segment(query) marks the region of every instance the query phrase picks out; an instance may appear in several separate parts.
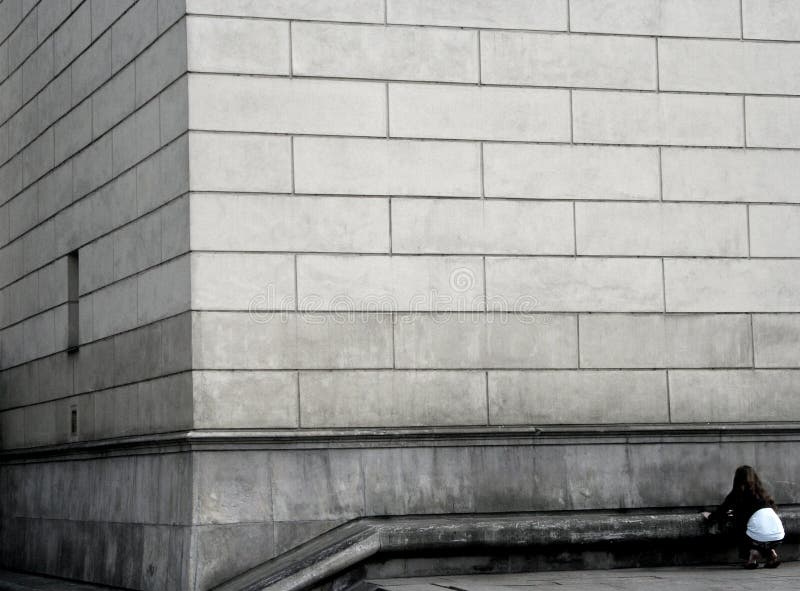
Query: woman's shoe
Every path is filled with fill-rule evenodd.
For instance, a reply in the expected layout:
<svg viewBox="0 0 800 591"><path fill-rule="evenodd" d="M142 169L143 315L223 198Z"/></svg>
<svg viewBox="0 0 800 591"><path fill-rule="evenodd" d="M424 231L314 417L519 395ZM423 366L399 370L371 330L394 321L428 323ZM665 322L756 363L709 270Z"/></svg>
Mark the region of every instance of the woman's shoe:
<svg viewBox="0 0 800 591"><path fill-rule="evenodd" d="M744 569L754 569L758 568L758 560L760 557L760 553L756 550L750 550L749 559L744 565Z"/></svg>
<svg viewBox="0 0 800 591"><path fill-rule="evenodd" d="M767 568L776 568L781 565L781 561L776 551L773 549L770 556L767 560L765 566Z"/></svg>

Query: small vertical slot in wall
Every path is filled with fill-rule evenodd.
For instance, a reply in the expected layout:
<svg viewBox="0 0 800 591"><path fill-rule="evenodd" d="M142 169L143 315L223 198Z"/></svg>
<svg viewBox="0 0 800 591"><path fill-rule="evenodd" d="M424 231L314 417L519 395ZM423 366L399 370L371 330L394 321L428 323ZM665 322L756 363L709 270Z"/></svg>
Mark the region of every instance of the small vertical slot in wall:
<svg viewBox="0 0 800 591"><path fill-rule="evenodd" d="M70 413L69 417L70 425L69 434L70 432L70 437L77 437L78 435L79 424L78 423L78 407L74 405L70 407Z"/></svg>
<svg viewBox="0 0 800 591"><path fill-rule="evenodd" d="M79 269L79 256L78 251L74 251L67 255L67 278L68 312L68 324L67 328L68 332L67 351L72 352L77 351L79 346L79 291L78 287Z"/></svg>

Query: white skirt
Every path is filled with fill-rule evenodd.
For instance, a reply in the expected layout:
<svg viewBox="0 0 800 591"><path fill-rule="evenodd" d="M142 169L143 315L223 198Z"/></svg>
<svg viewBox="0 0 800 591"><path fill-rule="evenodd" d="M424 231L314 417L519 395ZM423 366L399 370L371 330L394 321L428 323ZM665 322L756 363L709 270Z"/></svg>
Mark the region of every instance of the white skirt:
<svg viewBox="0 0 800 591"><path fill-rule="evenodd" d="M781 520L772 508L764 508L755 512L748 521L747 526L747 535L752 539L759 542L774 542L782 540L785 534Z"/></svg>

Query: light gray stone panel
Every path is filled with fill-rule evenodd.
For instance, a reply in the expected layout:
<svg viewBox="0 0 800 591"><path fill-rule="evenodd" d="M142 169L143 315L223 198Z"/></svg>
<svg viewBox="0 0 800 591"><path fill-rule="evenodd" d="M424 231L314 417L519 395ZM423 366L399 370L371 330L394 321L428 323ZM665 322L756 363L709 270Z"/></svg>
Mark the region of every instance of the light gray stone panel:
<svg viewBox="0 0 800 591"><path fill-rule="evenodd" d="M9 55L9 62L12 69L20 65L37 47L37 18L36 11L28 11L24 5L22 11L24 17L12 26L17 28L10 33L7 40ZM18 22L19 26L15 26Z"/></svg>
<svg viewBox="0 0 800 591"><path fill-rule="evenodd" d="M486 259L486 280L489 309L524 309L529 312L550 311L641 312L663 311L662 278L661 262L654 259L608 258L538 257L534 258L492 257Z"/></svg>
<svg viewBox="0 0 800 591"><path fill-rule="evenodd" d="M298 421L299 416L297 386L297 376L295 372L236 370L238 371L197 371L193 372L194 388L193 406L194 416L194 428L202 429L211 428L295 428L299 426Z"/></svg>
<svg viewBox="0 0 800 591"><path fill-rule="evenodd" d="M749 212L751 255L762 257L800 257L800 206L772 205L752 205Z"/></svg>
<svg viewBox="0 0 800 591"><path fill-rule="evenodd" d="M271 521L272 511L270 455L260 451L240 451L236 454L223 453L198 453L193 456L193 523L198 524L229 523Z"/></svg>
<svg viewBox="0 0 800 591"><path fill-rule="evenodd" d="M153 212L118 230L113 233L114 280L118 280L153 266L161 262L162 244L162 235L161 218L159 212Z"/></svg>
<svg viewBox="0 0 800 591"><path fill-rule="evenodd" d="M193 366L198 369L285 369L306 368L377 368L390 367L392 362L392 326L389 314L339 314L316 312L297 313L285 312L204 312L193 314Z"/></svg>
<svg viewBox="0 0 800 591"><path fill-rule="evenodd" d="M567 30L567 0L442 0L435 2L429 2L425 0L390 0L387 4L387 23L393 23L415 25L431 25L494 28L528 29L541 30Z"/></svg>
<svg viewBox="0 0 800 591"><path fill-rule="evenodd" d="M38 101L30 101L11 117L8 123L9 127L9 153L15 153L22 152L27 145L32 142L43 128L42 122L37 119L39 112L37 105Z"/></svg>
<svg viewBox="0 0 800 591"><path fill-rule="evenodd" d="M44 358L36 362L38 377L38 393L41 400L60 398L73 394L74 382L74 360L72 354L58 353L58 354ZM79 423L79 432L81 426Z"/></svg>
<svg viewBox="0 0 800 591"><path fill-rule="evenodd" d="M136 168L136 200L139 214L152 210L189 191L190 159L188 136L184 136L178 138L141 163Z"/></svg>
<svg viewBox="0 0 800 591"><path fill-rule="evenodd" d="M286 192L291 191L291 152L289 137L248 134L228 134L191 132L189 141L190 159L190 185L193 190Z"/></svg>
<svg viewBox="0 0 800 591"><path fill-rule="evenodd" d="M38 186L39 216L43 219L47 218L69 205L72 200L72 178L73 172L72 161L70 160L54 170L39 181Z"/></svg>
<svg viewBox="0 0 800 591"><path fill-rule="evenodd" d="M102 226L104 231L109 231L129 222L137 217L137 205L136 201L137 179L136 171L132 169L115 178L93 195L92 215L98 225Z"/></svg>
<svg viewBox="0 0 800 591"><path fill-rule="evenodd" d="M158 32L161 34L175 23L176 21L184 16L186 12L186 0L159 0L158 5Z"/></svg>
<svg viewBox="0 0 800 591"><path fill-rule="evenodd" d="M574 249L573 236L573 209L570 203L547 203L482 200L438 199L397 199L392 200L392 251L397 253L542 254L572 254Z"/></svg>
<svg viewBox="0 0 800 591"><path fill-rule="evenodd" d="M160 139L162 145L167 144L188 130L189 124L188 81L188 76L183 76L162 91L159 95Z"/></svg>
<svg viewBox="0 0 800 591"><path fill-rule="evenodd" d="M481 35L481 82L491 84L500 84L631 89L656 89L656 58L655 43L653 39L605 36L484 31Z"/></svg>
<svg viewBox="0 0 800 591"><path fill-rule="evenodd" d="M107 134L94 142L76 156L73 162L73 194L76 199L84 196L112 178L112 141L111 134Z"/></svg>
<svg viewBox="0 0 800 591"><path fill-rule="evenodd" d="M434 369L439 368L461 369L468 368L554 368L577 367L577 329L575 315L555 315L466 312L450 314L434 313L415 313L398 315L395 322L395 363L398 368Z"/></svg>
<svg viewBox="0 0 800 591"><path fill-rule="evenodd" d="M97 40L73 62L70 68L71 75L72 104L76 104L86 98L112 76L111 32L109 31Z"/></svg>
<svg viewBox="0 0 800 591"><path fill-rule="evenodd" d="M188 67L189 71L224 72L247 74L288 74L290 70L289 43L289 26L287 22L233 18L225 18L187 17Z"/></svg>
<svg viewBox="0 0 800 591"><path fill-rule="evenodd" d="M740 97L707 95L588 91L575 91L572 99L574 138L576 142L623 144L726 146L744 146L744 129L743 104Z"/></svg>
<svg viewBox="0 0 800 591"><path fill-rule="evenodd" d="M746 206L737 204L619 203L604 202L600 203L576 203L576 237L578 254L599 255L680 256L737 256L744 257L748 256L747 215Z"/></svg>
<svg viewBox="0 0 800 591"><path fill-rule="evenodd" d="M51 127L25 148L23 153L22 172L22 180L24 186L28 186L47 172L54 167L54 137L53 128Z"/></svg>
<svg viewBox="0 0 800 591"><path fill-rule="evenodd" d="M52 0L48 2L39 3L36 16L37 26L37 39L44 40L69 16L71 9L69 0Z"/></svg>
<svg viewBox="0 0 800 591"><path fill-rule="evenodd" d="M55 32L53 37L54 41L55 71L59 71L81 53L84 49L90 45L92 40L91 23L91 2L83 2Z"/></svg>
<svg viewBox="0 0 800 591"><path fill-rule="evenodd" d="M302 427L385 427L455 425L486 425L486 389L484 372L470 371L396 371L326 372L301 372L300 377L300 410Z"/></svg>
<svg viewBox="0 0 800 591"><path fill-rule="evenodd" d="M315 196L192 194L190 214L191 248L198 250L229 250L301 251L385 252L389 252L389 208L386 199Z"/></svg>
<svg viewBox="0 0 800 591"><path fill-rule="evenodd" d="M662 153L663 181L664 200L776 202L800 202L797 189L800 184L800 151L776 150L732 150L677 148L665 148Z"/></svg>
<svg viewBox="0 0 800 591"><path fill-rule="evenodd" d="M190 269L189 255L184 255L146 271L135 277L138 285L138 315L140 324L171 316L189 309L191 300Z"/></svg>
<svg viewBox="0 0 800 591"><path fill-rule="evenodd" d="M60 163L92 141L92 105L90 100L85 100L77 106L54 125L55 162Z"/></svg>
<svg viewBox="0 0 800 591"><path fill-rule="evenodd" d="M51 219L38 225L30 232L23 237L23 272L29 273L43 266L56 258L56 252L55 245L56 241L54 220Z"/></svg>
<svg viewBox="0 0 800 591"><path fill-rule="evenodd" d="M113 367L113 341L109 339L94 343L82 344L80 348L75 355L75 393L80 393L107 388L113 386L113 373L108 369Z"/></svg>
<svg viewBox="0 0 800 591"><path fill-rule="evenodd" d="M162 328L162 343L163 369L165 374L180 372L191 369L192 363L191 318L191 313L187 312L159 321Z"/></svg>
<svg viewBox="0 0 800 591"><path fill-rule="evenodd" d="M484 305L484 287L481 257L437 256L417 256L299 255L297 261L297 294L299 308L305 310L337 310L341 311L382 310L424 311L429 310L482 310Z"/></svg>
<svg viewBox="0 0 800 591"><path fill-rule="evenodd" d="M17 155L4 164L0 166L0 203L5 203L20 191L22 187L22 155Z"/></svg>
<svg viewBox="0 0 800 591"><path fill-rule="evenodd" d="M68 300L68 279L67 262L66 258L62 257L43 267L35 273L38 277L38 309L43 310L64 303Z"/></svg>
<svg viewBox="0 0 800 591"><path fill-rule="evenodd" d="M252 77L240 76L191 74L189 78L189 127L195 129L229 131L347 135L386 135L386 90L382 83Z"/></svg>
<svg viewBox="0 0 800 591"><path fill-rule="evenodd" d="M489 409L490 423L494 425L527 424L570 424L663 423L668 422L667 387L664 371L563 371L489 371Z"/></svg>
<svg viewBox="0 0 800 591"><path fill-rule="evenodd" d="M564 90L480 87L419 84L389 84L389 132L392 137L438 138L570 142L570 93Z"/></svg>
<svg viewBox="0 0 800 591"><path fill-rule="evenodd" d="M335 21L384 23L384 9L382 0L340 0L335 3L321 2L314 0L187 0L187 12L191 13L300 20L330 20Z"/></svg>
<svg viewBox="0 0 800 591"><path fill-rule="evenodd" d="M375 139L298 137L294 142L296 191L300 193L316 193L382 195L477 196L481 194L480 171L480 152L478 143Z"/></svg>
<svg viewBox="0 0 800 591"><path fill-rule="evenodd" d="M133 166L145 157L158 149L160 145L160 123L159 100L152 100L115 127L112 132L113 167L115 175Z"/></svg>
<svg viewBox="0 0 800 591"><path fill-rule="evenodd" d="M185 588L200 589L211 589L227 581L233 577L254 568L264 562L266 556L274 556L273 543L273 526L271 522L244 523L195 526L192 530L191 555L189 565L184 572L189 582ZM226 552L220 552L220 548L226 548Z"/></svg>
<svg viewBox="0 0 800 591"><path fill-rule="evenodd" d="M131 277L108 286L95 292L93 296L93 338L98 339L134 328L137 324L137 277Z"/></svg>
<svg viewBox="0 0 800 591"><path fill-rule="evenodd" d="M66 113L72 105L72 68L67 68L42 89L37 97L36 101L32 101L29 105L36 104L37 115L40 125L45 125L56 121L56 119Z"/></svg>
<svg viewBox="0 0 800 591"><path fill-rule="evenodd" d="M800 398L796 395L800 384L800 370L684 370L669 372L670 386L671 416L673 422L697 423L702 422L737 422L742 423L768 421L796 421L800 415Z"/></svg>
<svg viewBox="0 0 800 591"><path fill-rule="evenodd" d="M800 367L800 315L755 314L753 318L753 334L755 350L755 367Z"/></svg>
<svg viewBox="0 0 800 591"><path fill-rule="evenodd" d="M113 72L116 72L133 59L157 37L157 0L139 0L123 15L114 24L111 29L112 41L111 56Z"/></svg>
<svg viewBox="0 0 800 591"><path fill-rule="evenodd" d="M181 75L187 71L187 49L186 26L185 20L180 20L160 36L156 41L137 57L135 62L136 76L136 102L138 106L148 101Z"/></svg>
<svg viewBox="0 0 800 591"><path fill-rule="evenodd" d="M9 239L13 240L27 232L37 224L38 220L38 204L37 189L35 186L27 189L19 194L7 204L9 220Z"/></svg>
<svg viewBox="0 0 800 591"><path fill-rule="evenodd" d="M251 253L208 253L196 252L191 254L192 310L228 310L295 309L294 284L294 257L290 255Z"/></svg>
<svg viewBox="0 0 800 591"><path fill-rule="evenodd" d="M161 219L162 235L161 244L162 248L161 259L166 260L184 253L189 250L189 242L190 234L189 225L190 221L189 196L184 196L169 203L159 210Z"/></svg>
<svg viewBox="0 0 800 591"><path fill-rule="evenodd" d="M140 419L144 432L159 433L191 429L193 420L192 405L192 391L191 376L190 372L185 372L152 380L143 381L138 383L140 412ZM189 500L182 498L182 503Z"/></svg>
<svg viewBox="0 0 800 591"><path fill-rule="evenodd" d="M585 368L661 368L750 367L752 363L752 353L750 319L748 315L729 314L719 315L666 315L589 314L580 316L580 367Z"/></svg>
<svg viewBox="0 0 800 591"><path fill-rule="evenodd" d="M705 0L701 2L689 0L570 0L570 31L641 35L740 38L739 4L738 0Z"/></svg>
<svg viewBox="0 0 800 591"><path fill-rule="evenodd" d="M667 259L665 263L666 310L672 312L791 312L800 311L800 260L783 260Z"/></svg>
<svg viewBox="0 0 800 591"><path fill-rule="evenodd" d="M484 144L484 180L486 196L543 199L561 198L582 199L659 200L659 170L658 151L653 148L598 146L496 144Z"/></svg>
<svg viewBox="0 0 800 591"><path fill-rule="evenodd" d="M478 82L479 68L477 46L477 32L465 30L433 28L371 26L297 22L292 24L292 49L293 71L294 75L456 82Z"/></svg>
<svg viewBox="0 0 800 591"><path fill-rule="evenodd" d="M712 40L662 39L659 43L659 78L661 90L687 90L694 91L767 94L800 94L800 46L793 44Z"/></svg>
<svg viewBox="0 0 800 591"><path fill-rule="evenodd" d="M743 16L743 34L746 39L760 39L796 41L800 41L800 6L792 0L743 0L742 4Z"/></svg>
<svg viewBox="0 0 800 591"><path fill-rule="evenodd" d="M155 377L162 373L162 337L160 324L156 323L113 336L114 356L114 364L112 368L115 384L122 384L136 382ZM142 423L139 428L146 429L146 424Z"/></svg>
<svg viewBox="0 0 800 591"><path fill-rule="evenodd" d="M745 97L745 105L747 136L747 145L753 147L800 148L800 99L781 97L751 97Z"/></svg>

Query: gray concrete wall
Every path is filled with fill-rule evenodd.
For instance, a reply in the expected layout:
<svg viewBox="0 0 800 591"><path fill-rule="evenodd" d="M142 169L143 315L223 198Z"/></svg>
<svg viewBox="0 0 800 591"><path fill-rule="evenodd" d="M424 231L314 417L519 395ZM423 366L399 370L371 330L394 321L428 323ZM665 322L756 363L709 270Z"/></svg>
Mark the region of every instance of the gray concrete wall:
<svg viewBox="0 0 800 591"><path fill-rule="evenodd" d="M125 0L41 1L4 0L0 5L0 322L0 419L3 449L172 430L191 427L191 398L189 334L188 179L186 36L183 2L176 0ZM68 354L69 299L77 299L78 347ZM75 294L69 295L68 254L78 253L79 269ZM71 432L71 409L77 409L77 433Z"/></svg>

